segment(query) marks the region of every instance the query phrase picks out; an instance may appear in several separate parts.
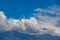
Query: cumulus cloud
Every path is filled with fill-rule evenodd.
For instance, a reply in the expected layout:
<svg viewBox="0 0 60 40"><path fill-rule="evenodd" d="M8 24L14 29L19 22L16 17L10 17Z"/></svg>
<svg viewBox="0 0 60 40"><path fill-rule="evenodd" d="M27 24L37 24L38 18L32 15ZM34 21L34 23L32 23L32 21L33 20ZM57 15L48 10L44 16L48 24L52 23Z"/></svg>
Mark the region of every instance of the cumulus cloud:
<svg viewBox="0 0 60 40"><path fill-rule="evenodd" d="M12 18L8 19L7 16L5 16L4 12L0 11L0 30L4 31L8 31L13 30L24 33L33 35L36 34L40 34L38 35L44 34L48 34L53 35L60 36L60 25L58 28L57 24L58 26L58 21L60 20L59 16L55 15L57 16L52 17L46 14L46 13L51 14L49 13L53 14L57 14L60 13L58 9L57 13L56 10L51 9L51 6L50 8L49 6L50 10L48 9L44 9L38 8L34 10L36 13L33 17L31 17L28 19L22 18L21 20L19 19L14 19ZM53 6L53 8L54 8L54 7ZM52 12L52 10L53 10L53 11ZM44 13L44 14L43 15L43 13Z"/></svg>

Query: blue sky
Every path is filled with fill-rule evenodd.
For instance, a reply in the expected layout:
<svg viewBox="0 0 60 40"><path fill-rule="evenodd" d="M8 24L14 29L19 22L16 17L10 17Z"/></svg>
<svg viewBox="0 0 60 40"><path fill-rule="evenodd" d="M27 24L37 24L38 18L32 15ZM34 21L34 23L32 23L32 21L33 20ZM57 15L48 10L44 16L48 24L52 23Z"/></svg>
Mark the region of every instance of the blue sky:
<svg viewBox="0 0 60 40"><path fill-rule="evenodd" d="M23 15L27 18L31 17L34 14L35 17L36 17L36 14L38 18L36 19L39 20L39 19L42 19L43 22L42 23L46 23L47 24L51 23L51 25L48 25L48 26L54 25L51 27L51 29L48 28L49 30L48 30L49 32L48 32L48 34L45 35L44 34L45 31L42 32L43 35L29 35L29 34L24 34L25 33L15 32L14 30L11 36L10 34L12 31L6 32L4 33L3 31L2 33L0 32L0 35L1 35L0 38L1 40L5 40L3 39L4 38L3 36L6 36L6 38L8 38L12 36L12 37L15 36L14 38L18 37L17 38L22 38L22 40L28 40L27 38L32 38L34 40L35 39L37 40L37 39L40 40L41 37L41 40L45 40L46 39L46 40L50 40L51 39L51 40L60 40L60 36L59 36L60 35L59 33L60 33L59 30L60 30L60 28L57 27L53 27L57 25L59 25L59 27L60 27L60 19L59 18L60 17L60 14L59 13L60 13L60 11L59 11L60 9L59 8L60 8L60 0L0 0L0 11L3 11L4 12L4 14L0 14L0 17L1 15L6 16L7 18L15 18L15 19L12 19L12 21L16 22L15 21L17 22L17 21L19 22L18 20L19 20L19 19ZM36 22L35 18L31 18L27 20L32 20L34 25L34 22ZM32 31L32 32L36 32L34 30L31 30L31 29L27 28L28 31L27 32L31 32ZM50 32L51 30L53 30L52 28L57 28L57 30L58 30L57 33L55 31L56 31L56 29L54 29L54 31L51 32L51 33ZM55 20L53 19L55 15L56 16L56 19ZM53 7L57 6L58 7L53 9ZM58 14L56 15L53 13L54 12ZM4 18L2 17L2 20L4 21ZM44 17L49 17L46 19ZM51 7L51 9L48 8L48 7ZM48 14L48 13L51 13L51 14ZM18 20L15 20L15 19L18 19ZM55 33L52 33L52 32L55 32ZM10 20L8 19L9 22ZM40 13L41 11L42 13ZM40 16L39 14L41 14ZM43 15L43 17L41 15ZM59 22L57 23L57 21ZM38 30L37 28L36 30ZM7 34L9 34L8 36ZM24 21L24 20L21 20ZM45 26L45 25L42 25ZM9 29L9 28L6 28ZM21 30L18 30L21 31ZM50 33L50 36L49 33ZM54 6L54 5L56 5ZM35 9L37 9L35 10ZM46 11L46 10L48 10ZM51 11L53 11L51 12ZM4 15L4 14L6 14ZM46 15L44 16L44 15ZM0 21L2 21L0 20ZM7 26L5 25L5 26ZM15 25L15 26L17 26ZM13 27L11 26L11 27ZM34 26L32 28L33 28ZM22 29L20 28L20 29ZM38 32L38 33L40 33ZM58 8L59 7L59 8ZM56 9L57 9L57 10ZM59 9L59 10L58 9ZM51 20L50 20L51 19ZM57 19L58 19L58 20ZM7 20L6 20L7 21ZM39 22L39 21L38 21ZM13 23L13 22L12 22ZM1 24L0 25L1 25ZM20 24L21 25L21 24ZM9 26L9 25L8 25ZM39 29L40 30L40 29ZM50 31L49 31L50 30ZM23 37L24 36L24 37ZM47 37L48 37L48 38ZM44 38L44 39L43 39Z"/></svg>
<svg viewBox="0 0 60 40"><path fill-rule="evenodd" d="M60 5L59 1L60 1L60 0L49 0L50 1L46 0L0 0L0 10L5 12L5 14L9 17L19 18L21 15L25 15L26 16L31 15L31 13L32 13L34 9L39 8L45 8L52 5Z"/></svg>

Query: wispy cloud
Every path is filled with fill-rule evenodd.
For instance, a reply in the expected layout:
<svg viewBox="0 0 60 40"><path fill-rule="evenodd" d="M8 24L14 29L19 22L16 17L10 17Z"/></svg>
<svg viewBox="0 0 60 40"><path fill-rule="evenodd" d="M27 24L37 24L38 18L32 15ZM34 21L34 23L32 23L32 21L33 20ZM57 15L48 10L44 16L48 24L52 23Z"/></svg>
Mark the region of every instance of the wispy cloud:
<svg viewBox="0 0 60 40"><path fill-rule="evenodd" d="M42 12L46 14L48 13L51 14L56 14L56 16L60 16L60 6L55 5L53 6L49 6L49 7L45 9L39 8L35 9L34 11L42 13Z"/></svg>
<svg viewBox="0 0 60 40"><path fill-rule="evenodd" d="M49 6L48 8L44 9L38 8L33 11L37 12L35 15L34 13L35 17L37 17L37 18L50 23L57 25L58 23L56 22L60 21L60 6L55 6L57 5L53 6Z"/></svg>
<svg viewBox="0 0 60 40"><path fill-rule="evenodd" d="M60 19L58 15L58 13L60 15L60 11L58 10L59 8L58 7L56 9L54 7L56 6L54 6L54 7L53 6L46 9L41 9L41 8L38 8L33 11L36 11L37 12L33 17L31 17L29 19L26 19L24 18L20 20L20 19L12 19L12 18L8 19L5 15L4 12L0 11L0 30L3 30L3 31L10 31L10 30L14 30L19 32L26 33L26 34L32 34L33 36L34 34L39 34L40 36L41 34L50 34L50 35L56 35L56 36L60 36L60 26L59 27L57 26L58 25L58 22ZM46 15L51 13L51 14L56 14L56 16L52 17L48 15ZM57 9L58 11L56 11L56 9ZM52 9L54 8L55 10ZM45 14L43 15L43 13ZM49 9L49 8L51 8ZM48 13L46 14L46 13ZM53 7L53 8L52 7Z"/></svg>

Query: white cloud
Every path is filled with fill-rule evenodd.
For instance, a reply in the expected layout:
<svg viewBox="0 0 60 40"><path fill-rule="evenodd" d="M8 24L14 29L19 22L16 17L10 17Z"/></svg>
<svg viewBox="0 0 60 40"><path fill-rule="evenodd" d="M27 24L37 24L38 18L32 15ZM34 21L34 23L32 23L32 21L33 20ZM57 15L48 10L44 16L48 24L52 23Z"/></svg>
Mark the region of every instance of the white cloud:
<svg viewBox="0 0 60 40"><path fill-rule="evenodd" d="M53 11L51 12L48 10L40 9L40 7L37 11L37 9L34 10L38 12L39 10L39 13L34 16L35 17L30 17L30 19L26 19L24 18L20 20L18 19L11 19L13 18L8 19L5 15L4 12L1 11L0 14L0 30L7 31L13 30L24 33L29 34L33 34L31 35L37 34L41 34L39 35L44 34L48 34L53 35L60 36L60 27L55 26L58 24L57 21L60 20L60 18L58 17L54 17L46 16L45 12L46 10L46 13L50 13L48 12L53 13ZM45 15L43 16L39 14L41 11L43 14L43 11ZM56 15L58 13L57 11ZM54 10L54 12L55 12L55 11Z"/></svg>
<svg viewBox="0 0 60 40"><path fill-rule="evenodd" d="M33 11L40 13L46 13L44 15L50 14L54 15L54 14L58 17L60 17L60 6L54 5L56 6L49 6L49 7L45 9L39 8L38 8Z"/></svg>
<svg viewBox="0 0 60 40"><path fill-rule="evenodd" d="M36 17L41 20L48 22L55 25L58 25L58 23L56 22L60 21L60 6L55 6L57 5L53 6L49 6L48 8L44 9L38 8L33 11L37 12L35 15L34 13L35 17Z"/></svg>

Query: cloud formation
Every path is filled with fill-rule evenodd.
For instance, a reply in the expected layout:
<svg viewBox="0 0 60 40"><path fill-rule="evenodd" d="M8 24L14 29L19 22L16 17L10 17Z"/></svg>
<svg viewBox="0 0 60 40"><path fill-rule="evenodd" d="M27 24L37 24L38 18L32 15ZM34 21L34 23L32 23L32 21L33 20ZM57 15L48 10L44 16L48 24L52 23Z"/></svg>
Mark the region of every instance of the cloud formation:
<svg viewBox="0 0 60 40"><path fill-rule="evenodd" d="M56 36L60 36L60 26L58 27L58 22L60 20L59 16L60 17L59 15L60 15L60 11L58 10L59 8L57 8L55 9L54 7L56 6L54 6L54 7L53 6L52 7L49 7L47 9L41 9L41 8L38 8L34 10L36 13L33 17L31 17L29 19L22 18L21 20L20 19L13 19L13 18L8 19L7 16L5 16L4 12L0 11L0 30L2 30L2 31L10 31L10 30L14 30L19 32L26 33L26 34L31 34L31 35L34 35L34 34L40 34L41 35L41 34L50 34L50 35L56 35ZM50 14L53 14L54 16L49 16ZM56 10L57 9L57 11ZM47 15L47 14L49 14ZM53 8L52 7L53 7ZM54 9L53 8L54 8ZM55 9L55 10L54 9Z"/></svg>

